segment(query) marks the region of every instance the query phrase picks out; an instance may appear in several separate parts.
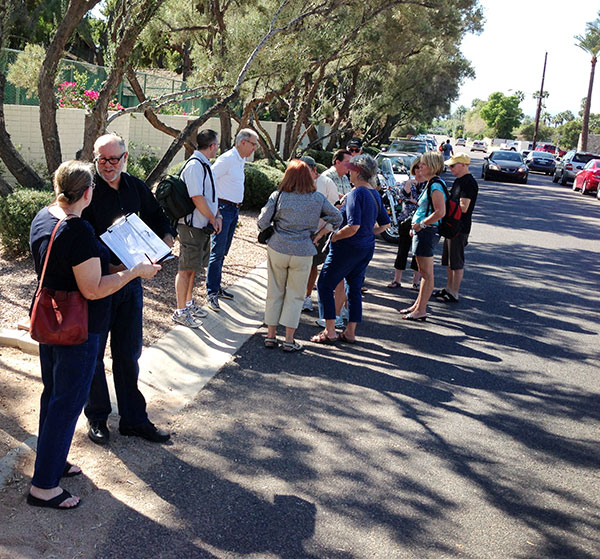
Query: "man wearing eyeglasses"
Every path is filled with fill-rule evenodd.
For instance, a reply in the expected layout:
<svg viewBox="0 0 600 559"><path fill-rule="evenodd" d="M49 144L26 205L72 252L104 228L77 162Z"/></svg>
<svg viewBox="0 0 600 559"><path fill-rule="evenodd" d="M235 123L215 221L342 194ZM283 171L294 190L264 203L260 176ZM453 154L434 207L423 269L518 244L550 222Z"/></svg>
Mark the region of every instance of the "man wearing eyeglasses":
<svg viewBox="0 0 600 559"><path fill-rule="evenodd" d="M156 428L148 419L145 400L137 385L139 371L138 360L142 351L142 316L143 296L141 280L136 279L112 295L110 324L112 368L120 418L119 430L122 435L138 436L154 442L165 442L170 438L170 434ZM106 231L116 220L130 213L135 213L160 237L169 245L173 245L172 229L167 218L147 185L141 180L125 172L128 153L123 139L116 134L107 134L98 138L94 145L94 161L96 169L96 186L92 200L81 216L90 223L98 236ZM108 331L101 340L95 373L85 411L89 424L88 437L97 444L107 444L110 436L107 423L111 408L103 361ZM111 253L111 273L125 268L116 255Z"/></svg>
<svg viewBox="0 0 600 559"><path fill-rule="evenodd" d="M222 269L225 257L229 251L238 221L239 212L244 196L244 182L245 178L244 169L246 159L252 155L258 146L258 135L252 129L242 129L237 134L234 147L218 157L212 166L213 174L217 185L218 205L218 212L222 216L221 231L213 235L211 245L206 284L207 288L207 305L212 311L220 312L219 298L232 299L234 295L221 287Z"/></svg>

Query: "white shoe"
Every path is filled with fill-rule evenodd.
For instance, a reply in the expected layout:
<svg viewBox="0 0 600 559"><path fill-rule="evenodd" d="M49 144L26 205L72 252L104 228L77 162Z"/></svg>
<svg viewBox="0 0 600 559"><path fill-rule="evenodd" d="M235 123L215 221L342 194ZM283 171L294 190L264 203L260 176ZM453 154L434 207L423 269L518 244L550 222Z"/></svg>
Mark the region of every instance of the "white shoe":
<svg viewBox="0 0 600 559"><path fill-rule="evenodd" d="M302 307L302 311L307 311L312 312L314 309L314 307L312 299L309 295L307 298L306 296Z"/></svg>
<svg viewBox="0 0 600 559"><path fill-rule="evenodd" d="M204 318L208 316L208 312L202 308L195 304L186 307L186 311L187 309L191 315L196 318Z"/></svg>
<svg viewBox="0 0 600 559"><path fill-rule="evenodd" d="M191 328L198 328L202 326L203 322L197 318L195 318L187 309L181 313L175 312L172 316L172 320L178 324Z"/></svg>
<svg viewBox="0 0 600 559"><path fill-rule="evenodd" d="M344 321L340 316L336 316L335 323L335 328L340 329L341 329L345 328L345 324ZM326 328L326 323L325 319L318 319L314 322L322 328Z"/></svg>

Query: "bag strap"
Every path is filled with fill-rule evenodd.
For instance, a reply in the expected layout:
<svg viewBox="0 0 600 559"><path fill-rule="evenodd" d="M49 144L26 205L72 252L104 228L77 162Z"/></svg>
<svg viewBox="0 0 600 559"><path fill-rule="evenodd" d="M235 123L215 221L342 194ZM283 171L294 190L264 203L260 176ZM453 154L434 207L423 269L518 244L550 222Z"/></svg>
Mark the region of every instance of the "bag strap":
<svg viewBox="0 0 600 559"><path fill-rule="evenodd" d="M59 227L64 221L70 217L79 217L74 214L66 214L65 217L59 219L52 232L49 241L43 266L38 285L38 288L35 296L37 297L41 291L46 270L52 245L57 232Z"/></svg>
<svg viewBox="0 0 600 559"><path fill-rule="evenodd" d="M446 199L446 203L449 199L449 194L445 184L440 177L436 175L430 179L427 183L426 187L428 200L428 214L429 216L433 209L432 194L431 187L436 180L441 186L444 192Z"/></svg>
<svg viewBox="0 0 600 559"><path fill-rule="evenodd" d="M274 210L270 221L271 221L272 224L274 224L274 222L277 210L277 205L281 194L281 190L279 190L275 200L274 206Z"/></svg>

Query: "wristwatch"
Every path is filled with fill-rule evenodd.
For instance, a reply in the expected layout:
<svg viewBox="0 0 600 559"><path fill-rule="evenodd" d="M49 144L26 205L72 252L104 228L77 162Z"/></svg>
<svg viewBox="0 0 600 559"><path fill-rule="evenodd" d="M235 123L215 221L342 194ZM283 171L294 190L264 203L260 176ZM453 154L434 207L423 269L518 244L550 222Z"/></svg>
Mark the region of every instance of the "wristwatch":
<svg viewBox="0 0 600 559"><path fill-rule="evenodd" d="M428 225L424 224L423 220L422 222L419 222L419 224L421 227L423 229L428 227Z"/></svg>

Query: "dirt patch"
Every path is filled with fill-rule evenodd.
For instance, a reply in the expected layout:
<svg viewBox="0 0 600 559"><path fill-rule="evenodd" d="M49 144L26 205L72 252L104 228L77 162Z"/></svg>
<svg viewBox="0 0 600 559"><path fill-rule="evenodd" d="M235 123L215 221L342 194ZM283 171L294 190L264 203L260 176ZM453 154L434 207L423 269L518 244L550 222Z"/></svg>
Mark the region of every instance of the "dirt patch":
<svg viewBox="0 0 600 559"><path fill-rule="evenodd" d="M0 532L0 559L84 557L98 556L90 530L102 541L108 526L104 511L132 508L132 514L154 514L161 505L160 499L117 458L123 453L135 452L135 460L150 464L155 460L152 443L116 436L108 449L99 447L87 441L85 419L81 416L69 455L70 460L81 466L85 474L68 480L67 488L87 501L88 506L73 513L60 513L26 507L25 498L33 471L34 453L28 453L20 457L13 474L0 492L0 516L3 520ZM37 432L39 401L42 389L38 357L26 354L16 349L0 347L0 459ZM18 322L27 319L29 306L37 283L30 257L11 261L0 254L0 328L15 328ZM144 347L151 345L174 327L171 318L175 303L174 282L177 271L177 260L167 263L156 277L144 283ZM223 269L223 287L234 284L266 259L266 249L256 242L256 212L242 212L232 246ZM200 304L204 304L206 295L205 285L197 281L195 297ZM114 434L118 429L118 419L111 416L108 425ZM177 430L176 422L160 426L173 431ZM69 514L68 523L63 517L59 514Z"/></svg>

